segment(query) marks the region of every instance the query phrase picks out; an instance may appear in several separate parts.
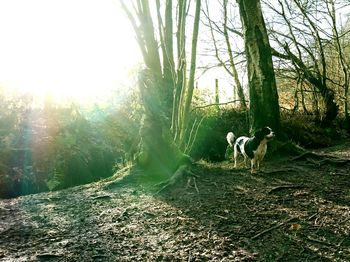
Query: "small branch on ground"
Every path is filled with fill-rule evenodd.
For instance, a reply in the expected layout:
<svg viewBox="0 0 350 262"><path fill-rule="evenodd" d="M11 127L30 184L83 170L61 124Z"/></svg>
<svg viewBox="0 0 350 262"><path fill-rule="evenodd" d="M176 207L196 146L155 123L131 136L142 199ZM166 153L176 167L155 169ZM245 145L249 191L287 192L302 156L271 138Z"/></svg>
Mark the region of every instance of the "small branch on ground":
<svg viewBox="0 0 350 262"><path fill-rule="evenodd" d="M215 216L222 219L227 220L228 218L223 216L217 215L215 213L214 217Z"/></svg>
<svg viewBox="0 0 350 262"><path fill-rule="evenodd" d="M273 188L268 191L268 194L271 194L273 192L285 189L297 189L304 188L304 186L298 185L279 185L281 186L277 186Z"/></svg>
<svg viewBox="0 0 350 262"><path fill-rule="evenodd" d="M281 173L288 172L296 172L295 168L288 168L287 166L287 168L271 170L263 170L259 171L260 173L267 174Z"/></svg>
<svg viewBox="0 0 350 262"><path fill-rule="evenodd" d="M309 236L307 236L307 240L311 241L312 242L318 243L324 245L334 247L338 247L338 245L333 244L329 242L324 241L313 238Z"/></svg>
<svg viewBox="0 0 350 262"><path fill-rule="evenodd" d="M311 220L312 219L319 214L317 213L319 212L317 212L313 214L307 218L307 220Z"/></svg>
<svg viewBox="0 0 350 262"><path fill-rule="evenodd" d="M257 239L259 237L267 233L284 225L296 219L296 217L293 217L289 219L274 226L264 230L255 235L256 236L251 237L251 240Z"/></svg>
<svg viewBox="0 0 350 262"><path fill-rule="evenodd" d="M314 156L319 156L309 151L307 151L297 156L290 159L290 161L294 161L299 160L305 158L309 156L316 157Z"/></svg>
<svg viewBox="0 0 350 262"><path fill-rule="evenodd" d="M199 191L196 183L196 179L194 176L193 180L194 182L194 186L198 194L199 194Z"/></svg>

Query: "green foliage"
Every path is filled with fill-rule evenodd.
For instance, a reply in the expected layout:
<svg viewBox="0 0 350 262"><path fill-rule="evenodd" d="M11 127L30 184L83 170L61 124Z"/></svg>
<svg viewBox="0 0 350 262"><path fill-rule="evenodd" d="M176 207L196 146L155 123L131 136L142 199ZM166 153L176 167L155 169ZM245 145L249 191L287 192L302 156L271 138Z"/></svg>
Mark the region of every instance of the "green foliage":
<svg viewBox="0 0 350 262"><path fill-rule="evenodd" d="M39 192L47 190L55 190L91 182L107 177L113 174L116 168L123 166L128 159L133 155L133 149L138 142L138 130L139 114L137 106L124 103L116 107L101 108L97 107L87 110L80 108L73 104L68 107L58 107L48 103L42 108L32 108L31 97L8 97L0 96L0 197L8 197Z"/></svg>
<svg viewBox="0 0 350 262"><path fill-rule="evenodd" d="M205 108L207 109L196 112L195 117L200 118L204 116L204 120L200 127L193 147L190 153L191 156L196 159L204 159L212 161L221 161L228 158L226 151L228 145L226 139L227 133L231 131L236 135L245 135L249 133L249 127L247 115L247 112L243 111L236 111L228 109L223 109L219 110L211 108Z"/></svg>
<svg viewBox="0 0 350 262"><path fill-rule="evenodd" d="M222 108L219 110L213 107L209 107L197 112L194 117L199 118L205 117L200 127L193 147L190 154L194 159L203 159L211 161L221 161L232 157L232 149L227 146L226 136L228 132L232 131L236 136L249 135L249 125L246 111L235 111L231 109ZM286 141L290 141L305 148L317 148L329 146L346 137L346 131L342 128L341 123L331 128L323 128L318 125L313 116L302 114L288 114L284 112L281 116L282 122L282 131L286 137ZM285 142L278 142L277 140L270 143L268 154L278 149L288 151L289 144ZM295 152L295 146L292 151Z"/></svg>
<svg viewBox="0 0 350 262"><path fill-rule="evenodd" d="M13 98L0 94L0 197L10 197L49 190L55 190L91 182L112 175L116 169L120 168L130 160L136 160L146 162L149 157L156 158L161 165L168 162L178 165L173 159L182 159L189 162L189 157L185 155L173 145L170 130L154 130L144 136L150 139L150 144L155 147L145 151L139 148L141 131L140 127L141 109L134 94L127 100L132 102L119 103L119 107L112 103L109 107L101 108L96 106L87 110L73 105L66 107L58 107L48 103L42 108L32 108L32 97L24 96ZM227 146L226 135L231 130L236 136L249 135L248 112L214 107L207 107L193 111L191 122L197 126L186 133L192 142L187 153L195 160L202 159L213 161L221 161L231 157L233 151ZM296 114L289 114L283 113L282 118L283 130L290 140L304 147L314 148L331 145L335 139L344 136L341 128L326 129L318 127L311 116ZM155 137L161 137L167 142L167 146L154 142ZM146 152L156 152L161 152L162 158L158 155L142 155ZM168 151L174 152L168 158L164 158ZM275 145L279 147L284 145Z"/></svg>
<svg viewBox="0 0 350 262"><path fill-rule="evenodd" d="M345 130L340 127L335 123L335 125L331 127L325 128L320 126L316 121L313 115L309 115L298 113L293 114L289 113L282 113L282 127L283 131L288 137L291 141L295 143L300 145L305 148L320 148L329 146L342 139L345 137Z"/></svg>

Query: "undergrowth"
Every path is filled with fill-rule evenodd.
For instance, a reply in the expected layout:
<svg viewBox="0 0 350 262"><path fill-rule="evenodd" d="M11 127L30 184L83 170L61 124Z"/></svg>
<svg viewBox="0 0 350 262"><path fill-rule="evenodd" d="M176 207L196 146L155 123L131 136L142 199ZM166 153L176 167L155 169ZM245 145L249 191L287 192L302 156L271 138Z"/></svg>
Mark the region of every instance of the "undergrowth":
<svg viewBox="0 0 350 262"><path fill-rule="evenodd" d="M96 108L87 114L75 106L63 108L46 106L38 109L31 109L26 97L18 101L6 100L1 97L0 118L0 197L4 198L51 190L56 190L87 183L109 177L117 170L121 168L132 158L139 142L140 109L135 106L125 105L118 109L109 108L105 109ZM224 108L209 108L193 111L192 122L203 119L197 133L191 134L195 138L189 154L195 161L202 159L211 162L219 162L232 157L232 152L228 147L226 139L227 132L233 131L236 136L249 135L249 120L247 111ZM282 129L287 138L284 142L270 142L267 159L272 151L287 154L300 150L295 145L308 149L326 147L339 143L346 137L346 131L342 128L340 119L332 127L324 128L317 125L312 116L298 113L292 114L283 111L281 115Z"/></svg>

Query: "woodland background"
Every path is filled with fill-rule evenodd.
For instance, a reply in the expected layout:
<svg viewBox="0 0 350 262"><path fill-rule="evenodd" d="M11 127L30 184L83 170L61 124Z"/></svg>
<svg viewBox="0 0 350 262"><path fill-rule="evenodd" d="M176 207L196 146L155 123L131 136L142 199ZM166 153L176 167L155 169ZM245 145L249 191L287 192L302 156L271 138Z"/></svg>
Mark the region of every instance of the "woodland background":
<svg viewBox="0 0 350 262"><path fill-rule="evenodd" d="M134 28L146 66L151 69L151 75L144 76L142 70L136 69L128 92L115 94L123 103L117 106L112 103L102 107L83 108L73 103L63 106L47 101L40 107L32 107L33 96L27 95L11 96L0 89L0 197L5 198L45 191L61 189L98 180L110 176L116 171L134 161L139 162L142 156L142 142L146 141L143 130L145 121L144 116L151 112L167 131L159 136L173 141L180 151L195 160L222 161L228 158L225 136L228 131L233 131L238 135L248 134L258 126L257 117L252 112L251 86L247 83L247 72L246 35L247 24L241 23L243 1L217 1L218 14L212 15L207 1L157 1L154 7L146 1L134 1L134 5L124 2L124 8ZM350 10L348 1L330 1L326 0L310 1L295 0L291 1L262 1L260 10L265 18L265 24L258 20L259 25L266 25L279 101L279 134L283 134L283 141L292 142L305 148L317 148L330 146L348 139L350 128L349 112L350 42L350 19L345 19L342 10ZM199 75L219 67L232 87L233 101L222 98L221 80L211 79L216 91L212 93L198 85L195 73ZM173 59L169 60L169 49L174 50ZM201 44L197 50L198 33Z"/></svg>

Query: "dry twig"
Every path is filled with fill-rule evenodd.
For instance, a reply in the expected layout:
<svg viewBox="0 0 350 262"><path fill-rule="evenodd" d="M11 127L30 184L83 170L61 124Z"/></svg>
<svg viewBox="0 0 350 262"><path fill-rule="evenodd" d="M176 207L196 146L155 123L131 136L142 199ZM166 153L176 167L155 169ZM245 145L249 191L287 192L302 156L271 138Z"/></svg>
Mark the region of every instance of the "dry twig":
<svg viewBox="0 0 350 262"><path fill-rule="evenodd" d="M198 194L199 194L199 191L196 183L196 179L194 176L193 180L194 182L194 186Z"/></svg>
<svg viewBox="0 0 350 262"><path fill-rule="evenodd" d="M281 186L277 186L273 188L268 191L268 194L270 194L275 191L278 191L284 189L297 189L304 188L304 186L298 185L279 185Z"/></svg>
<svg viewBox="0 0 350 262"><path fill-rule="evenodd" d="M251 237L251 240L253 240L267 233L284 225L290 222L296 218L294 217L291 218L274 226L264 230L255 235L256 236Z"/></svg>

